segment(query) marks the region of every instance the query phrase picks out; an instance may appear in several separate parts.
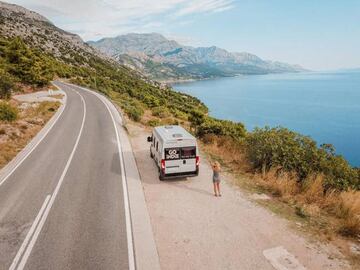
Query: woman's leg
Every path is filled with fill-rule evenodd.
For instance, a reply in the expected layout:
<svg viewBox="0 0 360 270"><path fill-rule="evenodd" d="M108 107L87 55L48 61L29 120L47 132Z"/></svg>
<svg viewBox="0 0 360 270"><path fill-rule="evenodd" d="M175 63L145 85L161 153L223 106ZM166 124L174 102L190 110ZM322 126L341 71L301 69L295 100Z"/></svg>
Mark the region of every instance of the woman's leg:
<svg viewBox="0 0 360 270"><path fill-rule="evenodd" d="M214 192L215 196L217 196L217 189L215 181L213 184Z"/></svg>
<svg viewBox="0 0 360 270"><path fill-rule="evenodd" d="M219 180L216 184L218 195L221 196L220 187L220 182Z"/></svg>

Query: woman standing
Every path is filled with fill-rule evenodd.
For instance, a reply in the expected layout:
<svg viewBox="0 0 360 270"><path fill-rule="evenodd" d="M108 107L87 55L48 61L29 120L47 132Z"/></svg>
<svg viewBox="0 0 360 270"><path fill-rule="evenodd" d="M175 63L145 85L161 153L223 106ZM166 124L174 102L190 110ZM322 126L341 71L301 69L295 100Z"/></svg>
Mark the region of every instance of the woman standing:
<svg viewBox="0 0 360 270"><path fill-rule="evenodd" d="M213 184L215 196L221 196L220 189L220 174L221 168L219 162L215 161L212 165L213 173Z"/></svg>

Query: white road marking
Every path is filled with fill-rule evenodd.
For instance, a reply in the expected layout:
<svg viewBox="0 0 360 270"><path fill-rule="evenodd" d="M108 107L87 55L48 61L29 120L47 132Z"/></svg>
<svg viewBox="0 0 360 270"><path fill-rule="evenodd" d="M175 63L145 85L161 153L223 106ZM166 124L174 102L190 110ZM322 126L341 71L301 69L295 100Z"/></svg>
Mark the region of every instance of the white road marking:
<svg viewBox="0 0 360 270"><path fill-rule="evenodd" d="M52 128L56 123L62 114L65 108L66 104L66 101L65 104L60 106L62 107L59 109L61 110L57 117L48 129L41 138L26 155L22 158L10 172L1 180L0 185L1 186L14 172L23 162L36 148L42 141L50 131ZM66 96L66 93L65 94Z"/></svg>
<svg viewBox="0 0 360 270"><path fill-rule="evenodd" d="M92 94L99 98L104 104L109 112L114 126L118 148L119 155L120 161L121 173L123 189L124 204L125 210L126 228L127 236L128 252L129 270L135 270L135 261L133 245L132 231L130 211L128 193L127 183L125 177L124 161L123 160L122 151L119 134L114 117L109 107L103 99L107 99L101 95L94 92L85 88L76 86Z"/></svg>
<svg viewBox="0 0 360 270"><path fill-rule="evenodd" d="M46 220L57 196L64 179L72 160L80 140L84 126L86 115L86 104L84 98L77 91L73 90L71 90L75 92L80 96L83 103L84 111L81 127L79 133L72 151L64 169L56 187L52 196L41 219L27 248L17 268L18 270L22 270L24 267L33 248L41 231Z"/></svg>
<svg viewBox="0 0 360 270"><path fill-rule="evenodd" d="M48 195L45 199L45 200L38 214L35 219L22 244L15 257L14 258L9 270L14 270L26 247L33 234L42 215L50 199L51 195Z"/></svg>
<svg viewBox="0 0 360 270"><path fill-rule="evenodd" d="M302 265L300 263L296 258L283 247L279 246L274 248L268 249L263 251L263 254L265 257L271 264L275 269L280 270L306 270L306 268Z"/></svg>

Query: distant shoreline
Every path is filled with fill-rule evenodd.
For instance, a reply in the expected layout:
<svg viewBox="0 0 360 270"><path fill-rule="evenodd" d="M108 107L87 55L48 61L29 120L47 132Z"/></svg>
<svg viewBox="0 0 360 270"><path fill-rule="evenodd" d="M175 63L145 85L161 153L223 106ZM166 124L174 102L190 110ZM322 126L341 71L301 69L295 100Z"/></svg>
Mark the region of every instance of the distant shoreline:
<svg viewBox="0 0 360 270"><path fill-rule="evenodd" d="M312 73L314 72L312 71L301 71L299 72L293 72L273 73L253 74L238 74L226 76L218 76L206 78L196 79L188 79L170 80L158 81L159 83L171 86L174 84L188 83L193 82L210 80L228 78L233 78L240 77L255 76L274 75L293 74Z"/></svg>

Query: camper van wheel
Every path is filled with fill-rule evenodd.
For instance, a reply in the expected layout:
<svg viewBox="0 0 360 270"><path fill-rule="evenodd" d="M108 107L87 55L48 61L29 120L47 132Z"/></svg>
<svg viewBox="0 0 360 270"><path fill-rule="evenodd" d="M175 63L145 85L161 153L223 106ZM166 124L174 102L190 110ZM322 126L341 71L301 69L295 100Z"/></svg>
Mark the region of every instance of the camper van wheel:
<svg viewBox="0 0 360 270"><path fill-rule="evenodd" d="M164 176L163 176L162 172L159 172L159 180L162 181L164 180Z"/></svg>
<svg viewBox="0 0 360 270"><path fill-rule="evenodd" d="M150 152L150 157L153 158L154 157L151 151Z"/></svg>

